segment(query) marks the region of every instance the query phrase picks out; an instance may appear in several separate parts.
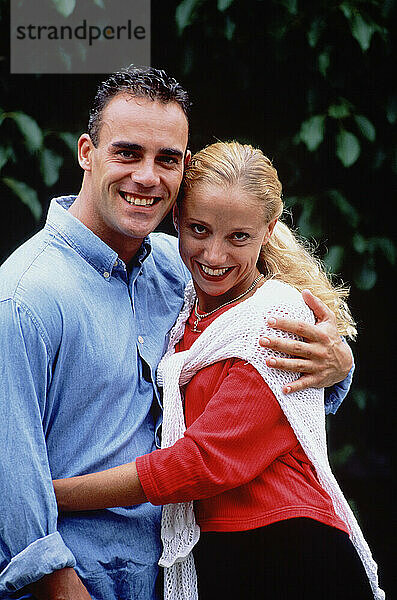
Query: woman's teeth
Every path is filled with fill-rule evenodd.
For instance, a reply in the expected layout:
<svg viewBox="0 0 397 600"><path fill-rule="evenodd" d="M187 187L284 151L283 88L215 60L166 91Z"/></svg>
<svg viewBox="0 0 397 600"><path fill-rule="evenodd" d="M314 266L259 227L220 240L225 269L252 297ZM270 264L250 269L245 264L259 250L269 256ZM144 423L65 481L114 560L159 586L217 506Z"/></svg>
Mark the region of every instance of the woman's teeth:
<svg viewBox="0 0 397 600"><path fill-rule="evenodd" d="M229 267L218 269L212 269L200 263L199 263L201 268L207 275L214 276L219 276L223 275L230 269Z"/></svg>
<svg viewBox="0 0 397 600"><path fill-rule="evenodd" d="M152 206L155 201L155 198L146 198L136 197L132 195L125 192L123 192L122 195L125 200L131 205L138 206Z"/></svg>

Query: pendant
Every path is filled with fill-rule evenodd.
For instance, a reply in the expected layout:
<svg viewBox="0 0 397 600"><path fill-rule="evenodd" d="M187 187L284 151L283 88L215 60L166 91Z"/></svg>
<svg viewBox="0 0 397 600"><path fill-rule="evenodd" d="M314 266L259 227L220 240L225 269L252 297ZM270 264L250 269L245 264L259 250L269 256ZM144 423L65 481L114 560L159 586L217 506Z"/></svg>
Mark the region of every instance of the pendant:
<svg viewBox="0 0 397 600"><path fill-rule="evenodd" d="M196 319L193 325L192 332L197 332L201 333L201 331L197 329L197 327L199 323L200 319Z"/></svg>

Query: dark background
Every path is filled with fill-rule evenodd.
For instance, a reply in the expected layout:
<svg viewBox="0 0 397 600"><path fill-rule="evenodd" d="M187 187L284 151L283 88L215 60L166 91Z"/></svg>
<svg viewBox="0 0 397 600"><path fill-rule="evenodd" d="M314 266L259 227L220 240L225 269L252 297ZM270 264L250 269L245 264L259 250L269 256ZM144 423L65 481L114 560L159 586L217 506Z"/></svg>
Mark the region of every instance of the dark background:
<svg viewBox="0 0 397 600"><path fill-rule="evenodd" d="M329 441L332 462L338 479L357 516L380 569L380 582L390 599L395 588L394 573L395 510L392 496L395 418L394 367L394 329L395 221L397 157L397 92L395 82L396 46L396 0L357 0L336 1L260 0L152 0L152 65L166 69L188 88L194 101L191 120L191 147L193 151L217 139L236 139L259 146L274 162L283 183L288 223L316 244L319 257L351 287L350 306L358 324L359 336L353 347L357 366L352 390L336 416L328 417ZM75 159L75 141L86 126L89 104L103 75L9 75L9 2L0 0L0 225L0 260L5 259L12 250L43 224L49 200L55 195L78 192L82 175ZM111 0L92 0L94 11ZM171 231L169 219L161 229Z"/></svg>

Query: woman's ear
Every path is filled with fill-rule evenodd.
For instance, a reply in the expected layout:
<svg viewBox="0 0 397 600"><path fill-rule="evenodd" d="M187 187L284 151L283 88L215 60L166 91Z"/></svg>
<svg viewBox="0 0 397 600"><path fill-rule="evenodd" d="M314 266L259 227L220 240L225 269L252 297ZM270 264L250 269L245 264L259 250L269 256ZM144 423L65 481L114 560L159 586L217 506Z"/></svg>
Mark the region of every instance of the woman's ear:
<svg viewBox="0 0 397 600"><path fill-rule="evenodd" d="M179 232L179 209L176 203L173 208L173 212L172 214L174 226L177 232Z"/></svg>
<svg viewBox="0 0 397 600"><path fill-rule="evenodd" d="M267 244L273 232L275 226L278 220L278 218L276 218L269 222L269 223L265 232L264 239L262 245L263 245Z"/></svg>
<svg viewBox="0 0 397 600"><path fill-rule="evenodd" d="M90 137L87 133L83 133L80 137L78 141L78 161L82 169L86 171L91 171L91 154L94 147Z"/></svg>

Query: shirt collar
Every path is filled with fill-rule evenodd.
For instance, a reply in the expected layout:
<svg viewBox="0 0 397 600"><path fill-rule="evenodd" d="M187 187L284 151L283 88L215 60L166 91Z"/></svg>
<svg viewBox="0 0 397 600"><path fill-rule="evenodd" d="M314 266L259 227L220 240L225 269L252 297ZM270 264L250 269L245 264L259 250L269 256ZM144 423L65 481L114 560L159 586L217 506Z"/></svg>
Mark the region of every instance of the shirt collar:
<svg viewBox="0 0 397 600"><path fill-rule="evenodd" d="M47 217L46 228L56 230L58 234L103 276L108 277L112 274L113 267L125 267L124 262L118 256L116 252L112 249L73 215L68 210L77 196L63 196L55 198L51 201ZM143 241L134 259L138 264L142 264L151 251L151 245L149 235Z"/></svg>

